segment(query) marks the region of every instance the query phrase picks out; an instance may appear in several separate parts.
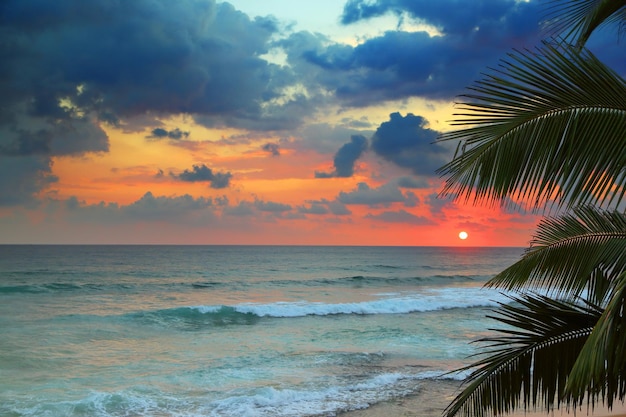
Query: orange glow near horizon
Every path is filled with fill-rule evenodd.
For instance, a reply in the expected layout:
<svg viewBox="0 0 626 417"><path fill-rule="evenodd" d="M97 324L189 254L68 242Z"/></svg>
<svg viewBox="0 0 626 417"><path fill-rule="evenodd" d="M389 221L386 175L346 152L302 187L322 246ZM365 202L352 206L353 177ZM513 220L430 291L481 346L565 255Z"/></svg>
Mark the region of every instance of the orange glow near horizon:
<svg viewBox="0 0 626 417"><path fill-rule="evenodd" d="M315 172L334 172L332 155L297 148L297 137L282 143L279 156L262 149L263 143L278 143L275 138L249 140L242 131L223 131L200 129L202 134L196 134L196 127L185 124L184 129L194 130L194 141L161 140L149 139L149 132L124 133L118 129L106 128L111 151L77 157L57 157L53 159L52 174L59 178L43 195L62 201L74 197L84 209L113 203L119 212L143 199L148 192L161 203L184 196L213 205L201 212L194 209L171 219L179 223L168 224L166 219L159 220L158 234L149 227L150 218L138 218L132 227L125 223L115 227L83 224L73 232L87 241L93 235L114 243L116 239L137 243L347 245L420 246L526 246L535 224L532 219L521 222L522 218L496 208L456 203L439 203L432 198L440 189L440 181L430 178L422 188L401 188L389 183L390 179L408 175L406 170L376 157L371 153L365 155L354 165L354 176L343 178L315 178ZM215 172L231 174L230 185L224 188L211 188L207 181L189 182L181 180L175 176L198 165L205 165ZM62 220L72 213L56 210L54 217L37 216L39 229L53 220L55 230L64 224L67 230L75 226ZM396 200L376 202L376 195L391 192ZM473 230L471 239L460 237L459 230ZM229 142L239 137L246 139L236 146ZM217 140L197 139L211 135Z"/></svg>

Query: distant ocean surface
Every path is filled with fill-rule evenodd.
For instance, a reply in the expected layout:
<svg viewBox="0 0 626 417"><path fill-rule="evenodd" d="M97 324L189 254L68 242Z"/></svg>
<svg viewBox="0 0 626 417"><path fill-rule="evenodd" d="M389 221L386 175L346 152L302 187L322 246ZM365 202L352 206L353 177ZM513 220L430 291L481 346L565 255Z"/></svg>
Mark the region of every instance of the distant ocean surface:
<svg viewBox="0 0 626 417"><path fill-rule="evenodd" d="M465 375L441 375L467 362L478 347L469 341L485 335L495 322L484 318L487 309L507 299L497 291L481 288L485 281L520 258L522 248L346 247L260 246L4 246L0 247L0 416L196 417L331 416L409 395L419 395L444 380L457 384Z"/></svg>

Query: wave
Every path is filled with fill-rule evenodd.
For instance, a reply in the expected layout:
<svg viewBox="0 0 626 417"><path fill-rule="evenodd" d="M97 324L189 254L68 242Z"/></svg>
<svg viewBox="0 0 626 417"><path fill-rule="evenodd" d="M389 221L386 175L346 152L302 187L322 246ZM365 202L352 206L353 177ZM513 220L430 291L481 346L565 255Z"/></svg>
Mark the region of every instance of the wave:
<svg viewBox="0 0 626 417"><path fill-rule="evenodd" d="M213 402L208 416L252 416L256 417L275 416L279 417L288 416L317 416L336 415L343 412L367 408L376 403L406 396L418 392L421 378L415 375L409 375L398 373L389 373L375 376L356 383L323 388L302 390L298 389L279 389L272 387L261 388L248 395L233 396Z"/></svg>
<svg viewBox="0 0 626 417"><path fill-rule="evenodd" d="M425 284L430 284L456 282L471 282L485 280L489 278L481 275L440 275L423 276L393 277L366 276L362 275L351 276L334 279L327 279L313 280L307 285L343 285L364 284L382 284L391 286L395 285L400 286L404 285Z"/></svg>
<svg viewBox="0 0 626 417"><path fill-rule="evenodd" d="M0 405L0 413L4 414L25 416L52 415L98 415L104 417L127 415L155 415L171 417L183 415L191 417L238 417L242 416L255 417L308 417L337 415L343 412L368 408L377 403L418 393L424 380L440 378L433 372L412 374L398 373L384 373L334 385L310 386L287 388L279 388L271 386L252 388L219 393L209 390L205 394L198 397L197 392L188 397L184 394L163 393L154 388L142 387L114 392L93 392L81 399L66 401L44 401L39 397L36 404L30 403L25 399L8 402Z"/></svg>
<svg viewBox="0 0 626 417"><path fill-rule="evenodd" d="M208 325L248 325L257 323L260 319L269 318L279 319L312 316L401 314L403 314L462 308L494 307L500 302L508 301L505 296L495 291L482 288L442 288L429 290L421 293L408 296L383 298L367 301L348 303L330 303L303 301L289 302L275 302L266 304L244 303L230 306L222 305L209 305L189 306L145 312L133 313L132 316L151 323L162 324L180 324L189 328L198 328Z"/></svg>
<svg viewBox="0 0 626 417"><path fill-rule="evenodd" d="M84 286L75 284L67 283L46 283L48 284L34 285L24 285L4 286L0 286L0 293L43 293L48 292L71 291L80 290Z"/></svg>
<svg viewBox="0 0 626 417"><path fill-rule="evenodd" d="M118 284L75 283L51 282L52 283L23 285L10 285L0 286L0 294L17 294L21 293L29 294L78 291L101 291L113 289L116 290L127 290L135 287L134 285Z"/></svg>
<svg viewBox="0 0 626 417"><path fill-rule="evenodd" d="M420 284L425 285L431 285L457 283L472 282L481 282L486 281L492 277L483 275L464 275L454 274L448 275L438 274L436 275L399 277L395 276L388 277L380 276L357 275L332 278L323 278L300 280L280 279L282 280L246 281L200 281L189 284L194 288L199 289L213 289L221 286L228 287L235 285L239 287L267 286L284 287L294 286L315 287L335 286L344 287L350 287L368 285L377 286L381 285L390 286L404 286Z"/></svg>
<svg viewBox="0 0 626 417"><path fill-rule="evenodd" d="M459 308L490 307L498 305L494 298L503 302L504 298L500 293L479 288L443 288L441 289L433 289L409 296L384 298L360 302L328 304L329 303L303 301L297 302L278 302L267 304L240 304L232 307L236 312L264 317L287 318L309 316L347 315L402 314ZM211 313L215 311L216 306L197 306L192 308L204 313Z"/></svg>
<svg viewBox="0 0 626 417"><path fill-rule="evenodd" d="M156 280L127 282L53 282L30 284L0 285L0 294L29 294L79 291L125 291L132 290L139 291L152 290L159 288L165 291L190 289L200 291L209 291L214 289L229 288L248 289L274 287L284 288L293 287L345 287L382 286L393 287L423 285L433 285L485 281L489 278L481 275L439 275L425 276L393 277L358 275L351 275L335 278L324 278L300 280L291 279L279 280L247 281L239 280L221 281L217 280L192 282L186 281L160 281Z"/></svg>
<svg viewBox="0 0 626 417"><path fill-rule="evenodd" d="M309 277L301 279L288 278L250 279L220 279L216 277L202 280L196 280L191 277L186 279L179 277L148 277L139 279L125 275L119 279L110 277L99 278L91 274L67 280L62 277L51 277L47 280L43 278L37 282L27 283L27 281L16 279L14 284L6 283L0 286L0 294L29 294L63 292L88 292L151 291L157 290L168 291L206 291L228 289L252 290L256 288L281 288L304 287L309 288L332 287L355 288L384 286L389 287L437 285L448 285L462 283L474 283L487 281L490 276L459 274L427 274L414 276L382 275L374 275L359 274L334 277ZM380 267L392 269L396 267L380 265ZM37 275L43 274L38 271Z"/></svg>

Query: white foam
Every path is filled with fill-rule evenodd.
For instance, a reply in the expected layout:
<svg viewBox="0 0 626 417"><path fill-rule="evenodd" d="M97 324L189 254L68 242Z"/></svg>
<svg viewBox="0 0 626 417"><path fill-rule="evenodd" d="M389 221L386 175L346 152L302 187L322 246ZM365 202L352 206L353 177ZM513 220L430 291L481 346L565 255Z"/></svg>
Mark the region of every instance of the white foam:
<svg viewBox="0 0 626 417"><path fill-rule="evenodd" d="M105 417L121 415L158 415L163 406L162 401L147 395L134 394L127 392L110 393L100 392L93 392L82 400L53 402L29 407L12 407L11 411L19 415L31 417L47 416L84 415L88 415Z"/></svg>
<svg viewBox="0 0 626 417"><path fill-rule="evenodd" d="M434 379L451 380L464 381L471 374L472 370L455 371L437 371L433 370L431 371L427 371L421 372L418 376L419 379Z"/></svg>
<svg viewBox="0 0 626 417"><path fill-rule="evenodd" d="M277 417L335 415L340 412L366 408L375 403L410 394L416 392L419 386L418 377L396 373L382 374L355 384L330 387L319 390L306 390L280 389L269 387L260 389L249 395L234 396L216 401L212 405L212 410L207 410L210 417L260 417L273 416Z"/></svg>
<svg viewBox="0 0 626 417"><path fill-rule="evenodd" d="M191 308L198 310L200 313L204 314L215 313L219 312L222 307L223 306L196 306Z"/></svg>
<svg viewBox="0 0 626 417"><path fill-rule="evenodd" d="M376 403L416 393L419 389L420 381L427 379L448 378L443 371L427 371L416 374L386 373L351 383L333 386L302 388L295 389L274 387L264 387L248 391L236 390L228 397L206 402L201 397L183 399L173 397L153 389L113 392L115 393L94 392L80 400L49 403L45 406L10 408L13 412L23 416L62 415L84 414L102 417L109 417L125 415L175 417L293 417L334 416L342 412L367 408Z"/></svg>
<svg viewBox="0 0 626 417"><path fill-rule="evenodd" d="M400 297L391 297L353 303L343 303L331 304L319 302L300 301L296 302L278 302L266 304L257 304L247 303L230 306L237 312L256 315L260 317L277 317L288 318L312 315L320 316L346 314L368 315L375 314L405 314L415 312L423 312L457 308L486 307L496 306L498 302L509 301L501 294L493 290L481 288L448 288L432 289L417 293ZM212 313L217 311L220 307L210 306L198 306L192 307L204 313Z"/></svg>

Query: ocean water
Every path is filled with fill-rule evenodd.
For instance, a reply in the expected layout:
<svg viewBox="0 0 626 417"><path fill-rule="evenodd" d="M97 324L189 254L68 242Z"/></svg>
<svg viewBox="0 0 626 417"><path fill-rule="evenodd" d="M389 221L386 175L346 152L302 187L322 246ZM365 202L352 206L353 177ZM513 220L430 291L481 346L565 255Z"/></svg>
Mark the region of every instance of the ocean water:
<svg viewBox="0 0 626 417"><path fill-rule="evenodd" d="M22 246L0 245L0 416L165 416L331 416L409 395L420 395L444 380L457 385L464 375L443 375L465 363L478 347L470 341L485 335L494 323L484 317L487 310L506 298L497 291L481 288L485 281L520 258L522 248L335 247L259 246Z"/></svg>

